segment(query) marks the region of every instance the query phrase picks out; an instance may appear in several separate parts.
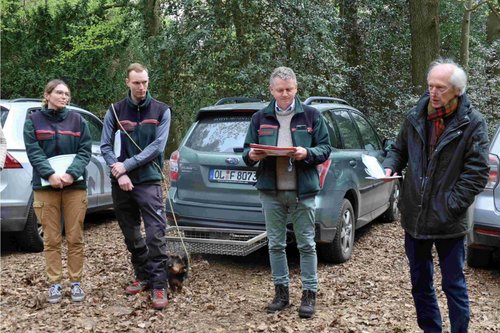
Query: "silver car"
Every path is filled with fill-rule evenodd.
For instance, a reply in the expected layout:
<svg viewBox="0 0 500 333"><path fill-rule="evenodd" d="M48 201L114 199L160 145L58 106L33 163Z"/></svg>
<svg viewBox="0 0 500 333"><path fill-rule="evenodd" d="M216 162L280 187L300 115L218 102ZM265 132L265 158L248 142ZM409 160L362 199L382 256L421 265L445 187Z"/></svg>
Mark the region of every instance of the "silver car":
<svg viewBox="0 0 500 333"><path fill-rule="evenodd" d="M41 108L41 99L16 99L14 100L0 100L0 120L7 142L7 155L4 167L0 175L0 229L2 233L9 232L16 238L19 245L22 250L33 252L43 251L42 230L32 208L33 197L32 190L32 167L29 162L25 149L23 134L24 123L28 113ZM92 158L87 168L88 174L88 212L103 210L112 207L111 188L109 176L109 169L100 153L100 139L102 128L102 121L91 113L75 106L69 106L70 109L79 112L88 123L92 139Z"/></svg>
<svg viewBox="0 0 500 333"><path fill-rule="evenodd" d="M477 196L475 201L473 223L473 233L468 237L467 260L468 265L472 267L488 267L493 261L493 255L500 255L500 126L491 142L489 158L490 170L488 183L484 191Z"/></svg>

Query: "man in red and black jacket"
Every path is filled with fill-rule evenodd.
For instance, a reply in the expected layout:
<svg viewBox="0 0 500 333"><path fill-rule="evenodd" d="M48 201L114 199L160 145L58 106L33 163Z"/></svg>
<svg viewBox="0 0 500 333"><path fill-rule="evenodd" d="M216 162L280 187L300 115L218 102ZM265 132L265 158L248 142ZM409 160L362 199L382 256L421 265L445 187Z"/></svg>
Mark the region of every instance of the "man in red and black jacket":
<svg viewBox="0 0 500 333"><path fill-rule="evenodd" d="M271 313L282 310L289 306L289 272L286 257L286 226L289 216L291 220L300 255L301 276L303 293L299 313L299 317L310 318L314 315L318 280L317 275L317 259L315 239L315 197L320 189L319 175L315 167L328 159L332 150L325 121L318 110L302 104L297 97L297 82L295 74L289 67L278 67L272 72L270 80L270 92L274 97L268 106L253 115L245 140L243 158L247 165L258 165L256 186L259 192L264 212L269 245L269 251L273 282L275 286L275 297L266 310ZM281 147L295 147L289 156L269 156L267 152L249 147L251 143Z"/></svg>

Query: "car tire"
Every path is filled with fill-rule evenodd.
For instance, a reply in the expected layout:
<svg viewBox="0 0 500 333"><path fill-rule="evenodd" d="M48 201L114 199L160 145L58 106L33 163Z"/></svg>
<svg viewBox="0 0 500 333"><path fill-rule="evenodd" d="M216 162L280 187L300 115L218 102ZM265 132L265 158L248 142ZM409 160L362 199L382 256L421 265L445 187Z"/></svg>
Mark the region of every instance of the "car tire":
<svg viewBox="0 0 500 333"><path fill-rule="evenodd" d="M343 201L340 215L337 220L337 231L334 239L331 243L319 244L319 252L322 259L327 262L336 263L343 263L350 259L353 251L355 231L356 219L351 203L346 198Z"/></svg>
<svg viewBox="0 0 500 333"><path fill-rule="evenodd" d="M35 214L34 209L30 203L30 207L26 223L24 230L18 233L17 238L17 242L19 246L22 251L31 252L39 252L43 251L44 246L43 244L42 229Z"/></svg>
<svg viewBox="0 0 500 333"><path fill-rule="evenodd" d="M467 245L466 257L467 263L469 267L478 268L486 268L490 266L492 257L492 252L488 250L469 247Z"/></svg>
<svg viewBox="0 0 500 333"><path fill-rule="evenodd" d="M381 217L381 221L384 223L390 223L395 221L399 219L400 217L400 212L398 206L399 199L400 195L400 182L396 180L394 184L393 190L390 197L388 209L383 213Z"/></svg>

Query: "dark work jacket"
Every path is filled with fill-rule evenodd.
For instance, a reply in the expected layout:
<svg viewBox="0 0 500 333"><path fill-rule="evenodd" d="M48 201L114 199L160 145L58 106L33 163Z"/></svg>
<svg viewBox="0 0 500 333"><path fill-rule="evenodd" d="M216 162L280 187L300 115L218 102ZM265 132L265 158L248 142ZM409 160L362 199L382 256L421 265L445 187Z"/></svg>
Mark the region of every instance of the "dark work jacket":
<svg viewBox="0 0 500 333"><path fill-rule="evenodd" d="M444 132L438 141L435 151L429 159L428 154L428 143L426 127L427 106L429 102L429 95L424 95L415 107L408 113L395 143L382 165L400 174L406 168L399 204L402 226L412 237L420 239L433 239L454 238L462 236L470 231L471 221L468 210L475 198L484 188L487 182L489 170L488 163L488 146L487 125L481 114L472 108L466 94L460 96L458 109L447 124Z"/></svg>
<svg viewBox="0 0 500 333"><path fill-rule="evenodd" d="M49 186L41 187L41 178L48 179L55 171L46 159L56 156L70 154L76 154L75 159L65 172L74 178L74 183L63 189L86 189L86 184L87 174L86 167L90 161L92 143L89 129L86 122L79 113L69 110L65 108L59 111L44 108L41 110L32 112L25 121L24 130L24 139L27 155L33 167L32 185L34 190L44 189L45 190L59 190ZM82 175L84 179L78 180Z"/></svg>
<svg viewBox="0 0 500 333"><path fill-rule="evenodd" d="M294 114L291 120L290 127L294 147L301 146L307 150L307 159L294 162L297 178L296 188L298 197L302 198L316 195L320 189L319 175L316 166L326 161L329 157L332 149L329 139L327 126L321 114L317 109L301 104L300 100L296 97ZM275 100L273 99L267 107L255 113L252 117L244 144L243 158L246 164L252 166L258 163L248 157L251 143L276 146L278 141L279 123L275 114ZM258 164L256 188L263 191L277 191L276 157L268 156Z"/></svg>
<svg viewBox="0 0 500 333"><path fill-rule="evenodd" d="M148 92L146 98L139 104L134 104L130 96L114 104L115 109L120 122L121 126L117 124L113 113L111 120L114 125L114 131L124 129L141 149L137 148L135 144L131 141L125 133L121 133L121 151L117 161L124 162L127 168L129 161L131 161L157 139L157 130L161 122L163 117L170 117L169 106L152 98ZM163 163L163 146L161 152L157 154L153 160L136 166L126 173L134 184L147 183L156 183L163 179L162 173ZM115 178L111 176L111 181L116 182ZM108 112L112 112L111 108Z"/></svg>

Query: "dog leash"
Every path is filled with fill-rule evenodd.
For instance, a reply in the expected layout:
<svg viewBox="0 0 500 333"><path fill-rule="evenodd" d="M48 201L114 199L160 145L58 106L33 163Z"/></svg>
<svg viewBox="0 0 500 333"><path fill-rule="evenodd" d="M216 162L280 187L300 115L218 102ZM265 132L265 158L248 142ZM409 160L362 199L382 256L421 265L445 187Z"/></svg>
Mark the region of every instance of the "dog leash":
<svg viewBox="0 0 500 333"><path fill-rule="evenodd" d="M192 269L191 268L191 257L184 242L180 228L177 221L175 212L174 211L172 201L170 195L170 189L169 185L166 180L166 177L161 167L153 159L152 163L157 167L160 172L162 176L162 182L164 183L167 190L167 197L177 231L184 251L187 257L188 263L188 270ZM138 149L142 152L143 151L124 128L120 122L113 104L110 105L112 109L116 120L122 132L125 133L128 138L135 146Z"/></svg>

